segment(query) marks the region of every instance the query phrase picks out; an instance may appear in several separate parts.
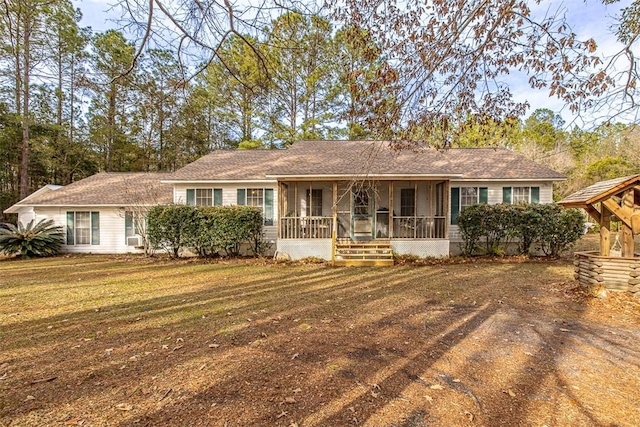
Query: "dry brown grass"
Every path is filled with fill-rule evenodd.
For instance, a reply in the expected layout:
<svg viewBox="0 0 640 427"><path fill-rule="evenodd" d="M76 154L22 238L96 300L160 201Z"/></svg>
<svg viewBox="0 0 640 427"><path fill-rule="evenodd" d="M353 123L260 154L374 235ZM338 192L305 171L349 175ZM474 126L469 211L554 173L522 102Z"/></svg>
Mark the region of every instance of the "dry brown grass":
<svg viewBox="0 0 640 427"><path fill-rule="evenodd" d="M0 261L0 425L23 426L83 425L88 426L279 426L568 425L639 425L640 317L637 300L619 293L601 301L587 297L571 280L571 265L565 260L545 262L514 259L386 268L335 268L325 265L286 265L255 261L204 262L117 256L74 256L49 259Z"/></svg>

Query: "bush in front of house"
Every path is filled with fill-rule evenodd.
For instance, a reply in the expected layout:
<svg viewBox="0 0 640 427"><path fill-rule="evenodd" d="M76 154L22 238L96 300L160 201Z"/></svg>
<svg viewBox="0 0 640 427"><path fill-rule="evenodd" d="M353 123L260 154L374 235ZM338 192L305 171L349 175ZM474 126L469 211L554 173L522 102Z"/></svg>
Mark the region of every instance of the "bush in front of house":
<svg viewBox="0 0 640 427"><path fill-rule="evenodd" d="M533 250L539 250L547 256L557 256L576 242L582 235L584 218L578 210L572 209L564 209L558 205L552 204L521 204L517 205L501 204L495 205L477 204L465 208L458 217L458 223L463 241L461 247L464 256L479 254L484 239L484 254L496 254L505 253L508 245L514 239L517 243L518 253L528 255Z"/></svg>
<svg viewBox="0 0 640 427"><path fill-rule="evenodd" d="M463 254L468 256L478 253L483 245L484 247L484 253L496 255L504 253L503 248L513 236L513 213L509 208L513 205L503 204L498 205L480 204L475 204L464 209L460 214L458 218L458 224L463 241L462 250ZM480 244L484 241L484 245Z"/></svg>
<svg viewBox="0 0 640 427"><path fill-rule="evenodd" d="M545 218L553 213L560 206L548 204L519 204L512 206L511 210L512 214L512 237L516 240L518 253L524 255L529 255L535 242L539 240L541 235L544 234Z"/></svg>
<svg viewBox="0 0 640 427"><path fill-rule="evenodd" d="M24 258L52 256L58 254L64 242L64 229L60 226L55 226L53 220L41 220L36 224L33 219L25 226L19 222L17 226L12 224L7 224L7 228L0 229L0 252L10 255L17 255Z"/></svg>
<svg viewBox="0 0 640 427"><path fill-rule="evenodd" d="M457 219L460 232L463 241L461 248L463 255L468 256L475 254L479 251L481 240L485 234L485 230L486 226L483 220L487 210L490 209L490 205L486 204L475 204L465 208L459 215Z"/></svg>
<svg viewBox="0 0 640 427"><path fill-rule="evenodd" d="M237 205L239 206L226 206L197 208L198 212L197 216L199 227L193 238L194 245L202 256L213 255L222 251L229 256L237 256L240 252L241 243L248 243L253 249L255 245L255 240L262 236L263 228L263 222L262 211L255 207Z"/></svg>
<svg viewBox="0 0 640 427"><path fill-rule="evenodd" d="M584 233L584 217L580 211L576 209L564 209L557 205L547 205L550 206L548 214L544 218L544 224L541 228L540 234L537 240L540 249L546 256L557 256L564 251L570 248Z"/></svg>
<svg viewBox="0 0 640 427"><path fill-rule="evenodd" d="M503 255L505 252L511 238L513 238L514 222L513 205L507 204L500 204L492 205L484 204L485 207L482 220L485 244L485 253L492 255Z"/></svg>
<svg viewBox="0 0 640 427"><path fill-rule="evenodd" d="M152 247L162 249L166 251L173 257L178 257L181 249L190 245L193 241L192 236L195 234L197 226L196 221L196 211L194 207L182 205L159 205L151 208L147 215L147 233L149 241Z"/></svg>
<svg viewBox="0 0 640 427"><path fill-rule="evenodd" d="M201 256L213 256L223 251L228 256L239 256L241 244L246 243L256 255L261 255L260 251L264 248L263 231L263 221L262 212L259 208L247 206L231 206L197 207L181 205L168 205L152 207L148 215L148 234L150 243L155 247L164 249L174 257L178 257L182 248L192 248Z"/></svg>

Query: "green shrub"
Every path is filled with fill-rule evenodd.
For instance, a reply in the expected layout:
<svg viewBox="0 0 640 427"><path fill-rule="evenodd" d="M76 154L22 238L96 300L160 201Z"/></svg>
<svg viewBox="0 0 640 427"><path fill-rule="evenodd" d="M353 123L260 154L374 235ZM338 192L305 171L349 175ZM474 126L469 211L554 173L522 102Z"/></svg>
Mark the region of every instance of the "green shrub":
<svg viewBox="0 0 640 427"><path fill-rule="evenodd" d="M254 254L261 255L269 248L263 238L263 221L262 212L259 208L247 206L232 206L198 207L178 205L167 206L157 206L151 209L148 215L148 235L150 243L155 247L159 247L168 251L173 257L178 257L180 249L186 247L194 248L200 256L212 256L222 252L229 256L238 256L242 243L247 243Z"/></svg>
<svg viewBox="0 0 640 427"><path fill-rule="evenodd" d="M486 204L476 204L467 207L458 215L458 224L463 242L461 248L463 255L468 256L474 255L479 250L481 238L484 236L485 230L483 220L486 210Z"/></svg>
<svg viewBox="0 0 640 427"><path fill-rule="evenodd" d="M219 207L212 207L198 208L198 230L193 239L201 254L213 254L223 251L229 256L238 256L241 243L249 243L253 249L257 237L262 235L263 220L262 212L259 208L247 206L223 206Z"/></svg>
<svg viewBox="0 0 640 427"><path fill-rule="evenodd" d="M517 241L518 253L524 255L528 255L534 242L538 241L545 223L545 217L548 216L555 205L543 204L520 204L512 206L512 235Z"/></svg>
<svg viewBox="0 0 640 427"><path fill-rule="evenodd" d="M541 229L541 233L538 238L539 249L547 256L557 256L564 251L568 249L583 235L584 229L584 217L580 211L576 209L563 209L557 205L550 205L549 214L544 217L544 225Z"/></svg>
<svg viewBox="0 0 640 427"><path fill-rule="evenodd" d="M177 205L162 205L152 207L148 213L147 218L147 233L149 241L152 247L164 249L174 257L178 257L180 250L184 247L193 245L193 236L195 235L197 227L196 216L196 208L191 206Z"/></svg>
<svg viewBox="0 0 640 427"><path fill-rule="evenodd" d="M458 223L463 241L461 248L465 256L473 255L479 252L481 239L485 240L485 254L500 254L505 252L508 245L512 239L516 239L518 246L518 252L522 254L529 254L533 245L547 256L557 256L578 240L582 234L584 217L578 210L566 210L557 205L551 204L525 204L515 205L503 204L495 205L479 204L470 206L463 210L458 217Z"/></svg>
<svg viewBox="0 0 640 427"><path fill-rule="evenodd" d="M8 229L0 229L0 251L10 255L16 254L24 258L35 257L53 256L58 254L64 242L64 229L60 226L55 226L53 220L40 220L36 225L32 219L25 227L19 222L17 226L8 223Z"/></svg>
<svg viewBox="0 0 640 427"><path fill-rule="evenodd" d="M496 255L502 255L506 252L502 245L507 246L509 238L513 236L513 224L514 216L512 210L514 205L506 204L500 204L494 205L482 204L484 213L482 220L484 230L485 244L485 250L487 254Z"/></svg>

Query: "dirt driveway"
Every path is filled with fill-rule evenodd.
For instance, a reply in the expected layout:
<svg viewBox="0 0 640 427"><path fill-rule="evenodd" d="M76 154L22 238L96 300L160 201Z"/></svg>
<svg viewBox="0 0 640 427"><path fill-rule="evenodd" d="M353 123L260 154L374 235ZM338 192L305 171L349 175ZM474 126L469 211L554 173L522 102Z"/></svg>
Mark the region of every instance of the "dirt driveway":
<svg viewBox="0 0 640 427"><path fill-rule="evenodd" d="M434 265L384 268L335 268L324 265L288 265L254 262L195 262L133 257L80 256L31 261L0 260L0 426L473 426L640 426L640 303L627 294L614 294L605 299L591 298L576 287L568 261L482 260Z"/></svg>

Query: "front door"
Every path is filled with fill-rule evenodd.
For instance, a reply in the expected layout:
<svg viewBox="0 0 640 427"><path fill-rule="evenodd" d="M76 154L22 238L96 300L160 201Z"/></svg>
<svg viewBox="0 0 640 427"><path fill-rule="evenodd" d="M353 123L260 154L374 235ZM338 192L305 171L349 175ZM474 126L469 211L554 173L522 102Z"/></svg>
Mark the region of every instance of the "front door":
<svg viewBox="0 0 640 427"><path fill-rule="evenodd" d="M375 210L374 203L374 193L373 189L354 189L352 192L352 220L351 235L352 239L356 240L373 239L374 223L374 216L373 214Z"/></svg>

